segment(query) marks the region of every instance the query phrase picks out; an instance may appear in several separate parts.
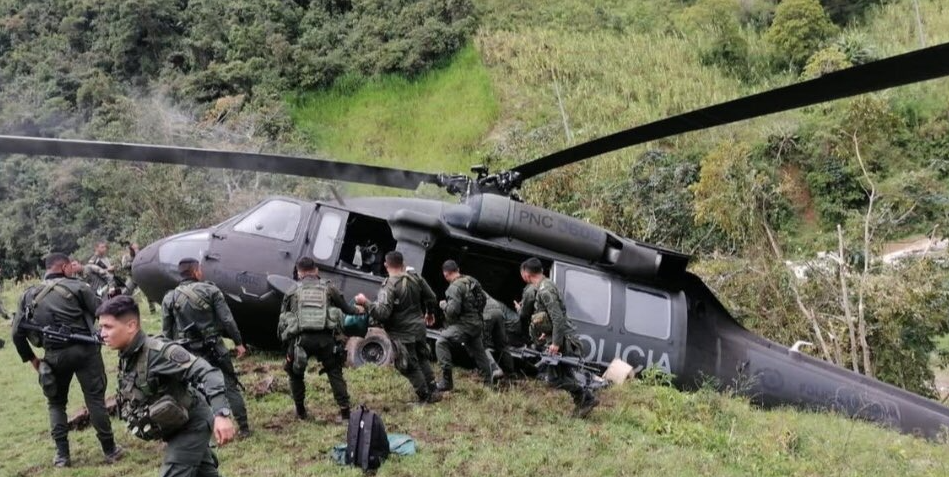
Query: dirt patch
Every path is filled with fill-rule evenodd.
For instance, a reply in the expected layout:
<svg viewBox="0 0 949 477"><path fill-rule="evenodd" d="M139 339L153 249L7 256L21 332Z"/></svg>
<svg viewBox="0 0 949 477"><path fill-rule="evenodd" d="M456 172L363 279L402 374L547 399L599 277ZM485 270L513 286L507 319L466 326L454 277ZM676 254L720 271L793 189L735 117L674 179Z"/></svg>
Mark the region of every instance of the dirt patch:
<svg viewBox="0 0 949 477"><path fill-rule="evenodd" d="M785 164L780 168L781 180L781 187L795 210L806 225L815 227L818 223L818 215L814 204L813 199L802 170L798 166L791 164Z"/></svg>

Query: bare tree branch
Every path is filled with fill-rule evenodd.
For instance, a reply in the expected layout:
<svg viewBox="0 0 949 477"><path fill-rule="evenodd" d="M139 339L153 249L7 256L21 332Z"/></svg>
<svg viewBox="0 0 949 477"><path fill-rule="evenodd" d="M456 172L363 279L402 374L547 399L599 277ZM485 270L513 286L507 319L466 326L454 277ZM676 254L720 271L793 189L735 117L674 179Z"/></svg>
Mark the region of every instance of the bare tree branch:
<svg viewBox="0 0 949 477"><path fill-rule="evenodd" d="M838 247L840 259L838 262L839 285L841 290L840 301L842 308L844 312L845 322L847 326L850 342L850 350L852 370L859 373L858 354L858 347L855 327L854 324L855 320L851 311L849 291L847 283L847 271L848 267L844 258L844 241L842 232L842 228L839 223L837 226L838 240Z"/></svg>
<svg viewBox="0 0 949 477"><path fill-rule="evenodd" d="M794 295L796 303L801 311L811 324L813 330L825 360L829 362L834 362L829 351L819 324L812 310L807 308L802 299L796 283L797 277L792 274L788 282ZM783 265L784 261L782 252L774 237L770 227L766 220L762 220L763 225L770 243L772 251L779 262ZM784 271L787 273L786 266Z"/></svg>
<svg viewBox="0 0 949 477"><path fill-rule="evenodd" d="M865 374L872 377L874 374L871 361L870 348L868 343L865 314L865 291L872 258L870 248L872 237L870 224L876 197L876 186L868 173L861 155L857 135L852 135L855 153L865 179L870 186L868 206L864 221L864 264L859 283L858 294L858 322L860 345L862 351L863 365Z"/></svg>

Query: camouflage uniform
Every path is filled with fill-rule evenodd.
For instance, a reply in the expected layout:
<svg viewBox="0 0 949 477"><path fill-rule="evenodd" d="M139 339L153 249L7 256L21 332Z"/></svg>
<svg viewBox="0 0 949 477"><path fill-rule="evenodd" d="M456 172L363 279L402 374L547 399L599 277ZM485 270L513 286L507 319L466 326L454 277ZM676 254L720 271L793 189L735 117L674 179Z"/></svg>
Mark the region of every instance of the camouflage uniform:
<svg viewBox="0 0 949 477"><path fill-rule="evenodd" d="M130 254L124 254L121 259L121 265L119 269L123 281L125 286L125 290L124 294L131 296L133 295L138 287L136 283L132 280L131 274L133 258Z"/></svg>
<svg viewBox="0 0 949 477"><path fill-rule="evenodd" d="M107 270L113 265L107 257L101 257L97 255L92 255L87 262L83 269L83 278L100 298L105 296L108 292L108 288L112 282L112 273Z"/></svg>
<svg viewBox="0 0 949 477"><path fill-rule="evenodd" d="M0 316L4 319L9 319L11 318L4 308L3 297L3 287L4 285L2 276L0 276Z"/></svg>
<svg viewBox="0 0 949 477"><path fill-rule="evenodd" d="M576 329L567 315L564 303L559 290L552 280L546 277L536 285L536 295L531 304L533 309L532 320L532 337L536 337L538 345L546 346L557 345L562 356L575 357L580 356L581 346L576 334ZM555 388L564 390L571 394L578 410L582 404L595 400L592 394L578 382L571 367L565 364L559 364L548 369L549 375L549 383ZM539 338L543 335L544 339Z"/></svg>
<svg viewBox="0 0 949 477"><path fill-rule="evenodd" d="M249 428L246 408L234 366L229 353L222 339L222 335L234 341L235 345L239 346L243 344L240 332L222 293L216 286L208 282L199 282L192 279L185 279L177 287L166 294L162 303L162 334L168 339L188 341L186 349L224 372L225 394L239 426L242 432L247 432Z"/></svg>
<svg viewBox="0 0 949 477"><path fill-rule="evenodd" d="M536 299L536 287L531 284L527 284L522 293L522 297L520 302L521 306L518 313L521 335L526 334L532 344L536 344L537 337L531 335L531 330L532 317L535 312L535 308L534 303Z"/></svg>
<svg viewBox="0 0 949 477"><path fill-rule="evenodd" d="M477 309L475 305L476 300L474 294L480 290L480 285L473 277L461 275L451 283L446 291L446 302L444 310L447 328L443 330L435 345L437 361L445 373L449 377L453 366L451 354L452 345L460 346L468 352L486 381L490 383L492 373L490 365L486 355L482 339L484 324L481 310Z"/></svg>
<svg viewBox="0 0 949 477"><path fill-rule="evenodd" d="M68 457L68 419L66 413L70 383L75 375L79 382L91 420L104 453L108 455L115 451L115 443L105 403L107 379L99 345L79 343L61 343L45 342L43 360L49 365L54 382L43 385L43 394L47 397L52 439L56 442L58 453ZM47 274L42 283L26 290L21 298L15 324L22 320L35 298L46 290L47 286L52 286L37 303L33 313L37 322L48 323L75 333L91 335L94 318L94 312L100 303L99 299L85 283L61 274ZM36 357L27 339L27 331L15 326L13 340L19 355L24 362L31 361Z"/></svg>
<svg viewBox="0 0 949 477"><path fill-rule="evenodd" d="M367 304L367 311L373 320L380 323L400 352L404 352L405 357L398 371L410 381L420 401L427 402L433 399L435 388L435 376L429 363L430 355L426 337L426 328L423 315L435 311L437 298L428 283L414 272L406 272L400 275L387 277L383 283L375 302Z"/></svg>
<svg viewBox="0 0 949 477"><path fill-rule="evenodd" d="M213 416L226 409L228 403L225 397L225 379L221 372L206 361L193 355L180 346L162 339L148 337L140 330L128 348L120 352L119 375L119 390L120 418L127 421L131 432L144 440L160 439L167 443L160 473L161 477L217 477L218 460L209 447L213 426ZM145 434L146 427L136 419L147 414L144 410L167 395L187 411L187 420L178 428L163 433Z"/></svg>
<svg viewBox="0 0 949 477"><path fill-rule="evenodd" d="M513 360L507 349L509 343L506 331L506 323L512 319L516 320L516 314L511 310L492 297L487 296L487 300L483 314L484 323L483 342L486 348L492 349L499 355L500 365L505 372L510 372L514 371ZM515 315L513 318L508 315Z"/></svg>
<svg viewBox="0 0 949 477"><path fill-rule="evenodd" d="M338 289L330 282L314 277L304 277L294 291L284 297L277 331L287 349L285 369L289 377L291 395L297 408L297 412L300 417L305 417L305 393L304 374L309 356L316 356L328 378L335 400L344 418L348 418L350 399L343 373L344 359L338 351L345 349L344 344L337 341L337 323L321 331L301 331L285 336L289 321L295 319L300 311L301 294L305 287L323 291L325 295L325 313L330 314L329 307L335 307L347 314L357 314L357 310L346 301Z"/></svg>

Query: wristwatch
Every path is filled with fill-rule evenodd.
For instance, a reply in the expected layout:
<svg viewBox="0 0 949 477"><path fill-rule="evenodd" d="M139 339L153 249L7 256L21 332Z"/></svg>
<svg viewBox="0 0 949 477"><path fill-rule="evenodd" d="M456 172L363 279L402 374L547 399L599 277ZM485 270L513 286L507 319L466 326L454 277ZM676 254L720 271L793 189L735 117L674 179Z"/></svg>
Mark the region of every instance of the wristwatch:
<svg viewBox="0 0 949 477"><path fill-rule="evenodd" d="M214 415L216 417L223 417L227 418L231 417L232 413L230 409L225 407L217 411Z"/></svg>

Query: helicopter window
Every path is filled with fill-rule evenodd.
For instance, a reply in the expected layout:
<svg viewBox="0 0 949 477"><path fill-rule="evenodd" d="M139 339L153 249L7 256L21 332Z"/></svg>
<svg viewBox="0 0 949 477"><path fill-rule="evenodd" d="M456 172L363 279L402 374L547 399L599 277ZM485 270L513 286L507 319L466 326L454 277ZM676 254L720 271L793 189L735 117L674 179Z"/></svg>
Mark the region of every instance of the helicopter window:
<svg viewBox="0 0 949 477"><path fill-rule="evenodd" d="M668 297L664 295L631 288L626 288L625 317L625 328L629 332L644 336L665 340L669 339L671 324L671 302Z"/></svg>
<svg viewBox="0 0 949 477"><path fill-rule="evenodd" d="M302 207L295 203L279 200L273 200L262 205L234 226L234 231L252 234L285 241L292 241L296 235L302 213Z"/></svg>
<svg viewBox="0 0 949 477"><path fill-rule="evenodd" d="M314 245L314 257L318 260L328 260L333 254L335 248L340 227L342 223L342 219L341 215L331 212L324 212L322 216Z"/></svg>
<svg viewBox="0 0 949 477"><path fill-rule="evenodd" d="M210 238L210 234L206 232L198 232L170 239L160 246L158 253L159 261L166 264L177 265L180 260L184 258L194 258L199 260L203 259L205 253L208 247Z"/></svg>
<svg viewBox="0 0 949 477"><path fill-rule="evenodd" d="M608 277L574 269L567 269L564 276L565 304L568 316L579 321L605 326L609 323L611 300L611 283Z"/></svg>

